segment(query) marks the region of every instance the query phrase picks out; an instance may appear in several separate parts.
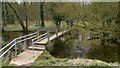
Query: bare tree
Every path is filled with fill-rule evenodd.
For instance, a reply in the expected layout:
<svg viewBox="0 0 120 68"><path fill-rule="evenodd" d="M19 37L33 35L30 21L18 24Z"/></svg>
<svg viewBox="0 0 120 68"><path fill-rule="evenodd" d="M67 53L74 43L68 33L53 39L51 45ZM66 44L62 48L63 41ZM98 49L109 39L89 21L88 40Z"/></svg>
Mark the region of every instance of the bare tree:
<svg viewBox="0 0 120 68"><path fill-rule="evenodd" d="M44 21L44 2L40 2L40 12L41 22L41 26L44 27L45 26Z"/></svg>
<svg viewBox="0 0 120 68"><path fill-rule="evenodd" d="M12 9L16 16L18 20L18 21L20 24L23 30L23 31L27 31L27 30L23 22L15 9L9 2L7 2L8 6Z"/></svg>
<svg viewBox="0 0 120 68"><path fill-rule="evenodd" d="M26 26L26 30L28 30L28 22L27 11L27 7L25 2L24 2L25 14Z"/></svg>

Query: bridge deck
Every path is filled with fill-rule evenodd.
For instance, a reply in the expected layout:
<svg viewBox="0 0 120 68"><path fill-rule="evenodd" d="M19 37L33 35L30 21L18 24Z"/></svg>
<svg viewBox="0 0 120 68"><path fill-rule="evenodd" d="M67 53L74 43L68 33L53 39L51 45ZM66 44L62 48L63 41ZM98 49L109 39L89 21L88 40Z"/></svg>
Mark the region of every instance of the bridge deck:
<svg viewBox="0 0 120 68"><path fill-rule="evenodd" d="M58 38L60 36L67 32L68 31L62 31L64 32L60 32L56 35L57 34L55 34L50 37L50 41L55 39L55 37L56 39L58 35ZM36 42L37 44L41 44L46 45L48 41L48 38L46 38L41 41L40 42Z"/></svg>
<svg viewBox="0 0 120 68"><path fill-rule="evenodd" d="M29 50L26 50L18 55L17 57L12 59L10 63L10 64L18 66L25 65L29 65L35 61L39 56L40 55L42 54L45 49L45 46L41 45L42 46L38 45L40 46L36 46L34 52L34 58L33 55L33 50L31 50L31 46Z"/></svg>
<svg viewBox="0 0 120 68"><path fill-rule="evenodd" d="M27 65L28 65L34 62L39 56L40 55L44 52L42 51L35 50L34 52L34 56L35 55L33 59L33 51L31 50L25 50L24 52L20 54L15 58L11 60L10 64L18 66Z"/></svg>
<svg viewBox="0 0 120 68"><path fill-rule="evenodd" d="M10 63L10 64L18 66L26 65L30 65L32 63L44 52L45 48L45 46L43 45L38 45L34 47L34 59L33 56L32 46L31 45L28 49L30 50L26 50L18 55L17 57L12 59ZM52 35L49 39L52 40L55 40L53 39L57 38L57 36L59 37L60 36L68 31L69 30L61 32L60 32L56 35L57 34ZM47 44L48 41L48 38L46 38L41 41L37 43L41 44Z"/></svg>

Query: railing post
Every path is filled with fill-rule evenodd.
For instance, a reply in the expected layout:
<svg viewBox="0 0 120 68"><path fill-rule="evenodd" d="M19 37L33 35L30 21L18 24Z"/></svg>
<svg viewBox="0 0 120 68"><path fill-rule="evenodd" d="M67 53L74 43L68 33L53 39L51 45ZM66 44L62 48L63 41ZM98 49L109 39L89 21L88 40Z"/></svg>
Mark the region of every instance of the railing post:
<svg viewBox="0 0 120 68"><path fill-rule="evenodd" d="M40 35L39 30L38 28L37 32L37 36L39 36ZM40 38L36 39L39 40L39 39Z"/></svg>
<svg viewBox="0 0 120 68"><path fill-rule="evenodd" d="M38 37L40 34L38 29L37 32Z"/></svg>
<svg viewBox="0 0 120 68"><path fill-rule="evenodd" d="M58 30L56 30L56 36L58 39Z"/></svg>
<svg viewBox="0 0 120 68"><path fill-rule="evenodd" d="M0 60L0 68L2 67L2 65L3 57L1 57ZM0 56L2 55L2 51L0 51ZM3 47L1 46L0 46L1 48Z"/></svg>
<svg viewBox="0 0 120 68"><path fill-rule="evenodd" d="M50 41L49 31L47 32L48 38L48 44Z"/></svg>
<svg viewBox="0 0 120 68"><path fill-rule="evenodd" d="M27 48L27 41L26 39L23 43L23 49L26 50Z"/></svg>
<svg viewBox="0 0 120 68"><path fill-rule="evenodd" d="M33 55L33 59L34 57L34 41L32 39L32 43Z"/></svg>
<svg viewBox="0 0 120 68"><path fill-rule="evenodd" d="M61 31L63 35L63 31L61 27Z"/></svg>
<svg viewBox="0 0 120 68"><path fill-rule="evenodd" d="M17 51L16 40L15 41L15 57L17 57Z"/></svg>
<svg viewBox="0 0 120 68"><path fill-rule="evenodd" d="M2 60L3 62L3 57L1 57L0 60L0 68L2 68L3 63ZM1 54L0 53L0 55L1 55Z"/></svg>

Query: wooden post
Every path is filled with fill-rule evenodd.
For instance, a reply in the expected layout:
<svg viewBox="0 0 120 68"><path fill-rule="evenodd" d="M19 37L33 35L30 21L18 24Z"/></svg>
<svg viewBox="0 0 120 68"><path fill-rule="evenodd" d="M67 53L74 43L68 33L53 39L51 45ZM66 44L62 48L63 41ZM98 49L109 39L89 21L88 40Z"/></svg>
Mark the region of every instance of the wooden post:
<svg viewBox="0 0 120 68"><path fill-rule="evenodd" d="M58 31L56 29L56 38L58 38Z"/></svg>
<svg viewBox="0 0 120 68"><path fill-rule="evenodd" d="M40 35L39 30L38 28L37 35L38 37ZM36 39L39 40L39 39L40 38Z"/></svg>
<svg viewBox="0 0 120 68"><path fill-rule="evenodd" d="M37 32L38 37L40 34L38 29Z"/></svg>
<svg viewBox="0 0 120 68"><path fill-rule="evenodd" d="M62 33L63 35L63 30L61 28Z"/></svg>
<svg viewBox="0 0 120 68"><path fill-rule="evenodd" d="M17 57L17 51L16 40L15 41L15 57Z"/></svg>
<svg viewBox="0 0 120 68"><path fill-rule="evenodd" d="M32 39L32 43L33 55L33 59L34 57L34 41Z"/></svg>
<svg viewBox="0 0 120 68"><path fill-rule="evenodd" d="M27 48L27 40L23 42L23 49L26 50Z"/></svg>
<svg viewBox="0 0 120 68"><path fill-rule="evenodd" d="M47 32L48 38L48 44L50 41L49 31Z"/></svg>
<svg viewBox="0 0 120 68"><path fill-rule="evenodd" d="M2 61L3 57L1 57L0 60L0 68L2 67ZM2 38L0 36L0 41L2 41ZM0 51L0 55L2 55L2 51ZM1 49L3 47L1 46L0 46Z"/></svg>
<svg viewBox="0 0 120 68"><path fill-rule="evenodd" d="M1 57L0 62L0 68L1 68L3 59L3 57Z"/></svg>

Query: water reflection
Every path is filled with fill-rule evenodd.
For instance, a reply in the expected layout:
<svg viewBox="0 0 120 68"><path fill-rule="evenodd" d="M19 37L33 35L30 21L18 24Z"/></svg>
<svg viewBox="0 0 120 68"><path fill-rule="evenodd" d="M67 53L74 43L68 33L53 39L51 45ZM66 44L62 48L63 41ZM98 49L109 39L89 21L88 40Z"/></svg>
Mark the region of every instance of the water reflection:
<svg viewBox="0 0 120 68"><path fill-rule="evenodd" d="M85 39L83 40L81 36L83 35L78 35L80 36L76 39L72 39L72 40L67 38L63 36L64 37L59 38L52 42L52 47L53 49L49 52L55 57L59 57L63 58L65 57L72 58L76 58L78 57L83 58L96 59L108 62L118 62L118 59L120 62L120 51L118 50L120 47L116 46L118 45L112 44L107 44L104 46L100 44L100 39L87 40ZM69 39L69 44L68 42Z"/></svg>
<svg viewBox="0 0 120 68"><path fill-rule="evenodd" d="M21 36L26 35L32 32L2 32L2 42L3 40L2 45L3 46L7 44L14 39ZM27 41L21 43L17 43L17 45L19 49L22 48L23 50L27 49L27 47L31 45L31 40L27 40ZM25 47L25 45L26 45L26 46Z"/></svg>

